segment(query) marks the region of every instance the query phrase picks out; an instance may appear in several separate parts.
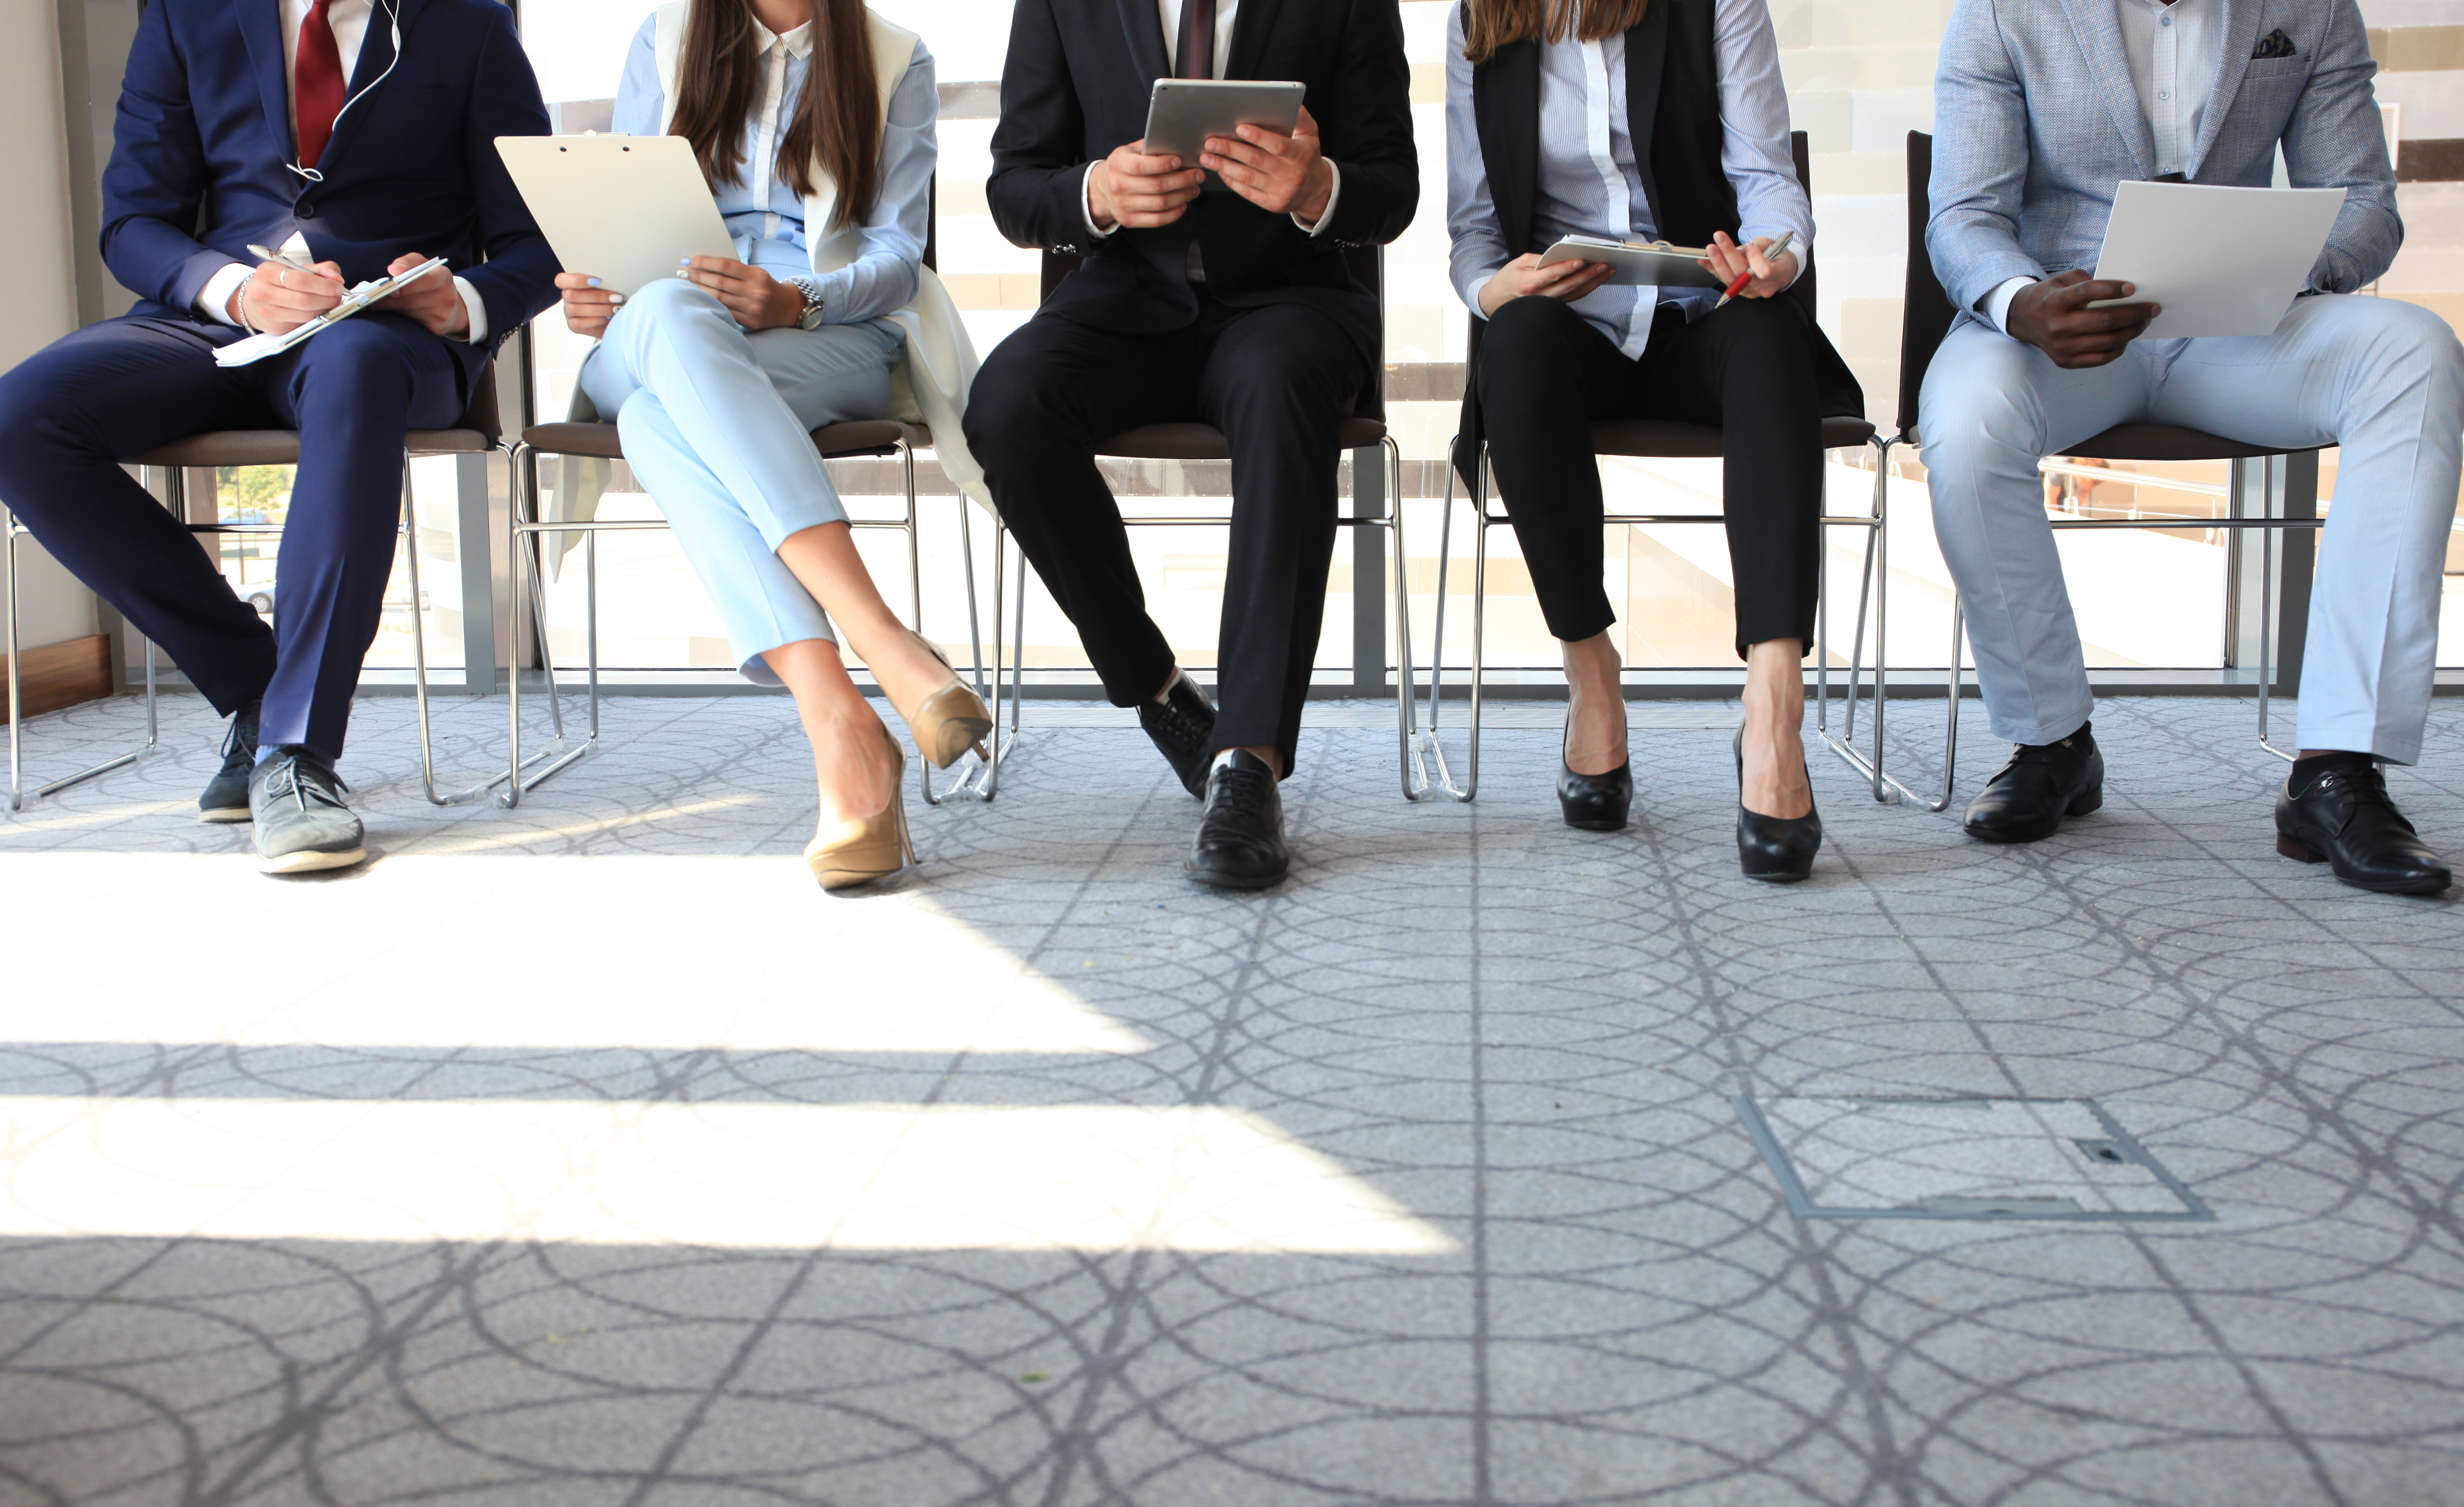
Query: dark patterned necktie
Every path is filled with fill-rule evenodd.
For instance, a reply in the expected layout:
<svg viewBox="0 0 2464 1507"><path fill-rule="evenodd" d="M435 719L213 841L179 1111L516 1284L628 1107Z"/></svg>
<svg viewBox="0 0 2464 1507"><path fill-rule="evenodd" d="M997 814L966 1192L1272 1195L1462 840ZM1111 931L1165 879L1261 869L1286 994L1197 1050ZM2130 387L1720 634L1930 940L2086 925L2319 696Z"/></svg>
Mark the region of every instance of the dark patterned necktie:
<svg viewBox="0 0 2464 1507"><path fill-rule="evenodd" d="M1185 79L1211 79L1215 76L1214 56L1217 8L1216 0L1182 0L1176 61L1176 76Z"/></svg>

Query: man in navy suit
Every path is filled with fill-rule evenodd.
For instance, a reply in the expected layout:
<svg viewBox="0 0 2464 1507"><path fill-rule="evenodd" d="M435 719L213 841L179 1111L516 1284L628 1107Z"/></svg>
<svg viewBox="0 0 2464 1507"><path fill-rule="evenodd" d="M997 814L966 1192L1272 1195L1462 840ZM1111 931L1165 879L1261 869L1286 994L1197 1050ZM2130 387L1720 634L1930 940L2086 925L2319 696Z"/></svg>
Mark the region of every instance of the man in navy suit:
<svg viewBox="0 0 2464 1507"><path fill-rule="evenodd" d="M165 652L231 723L222 768L199 802L206 821L253 821L259 859L270 873L343 867L363 861L362 828L335 774L362 661L374 639L394 556L406 430L454 426L498 341L555 300L556 262L495 155L496 136L548 134L549 122L510 11L495 0L149 0L127 65L104 190L103 258L141 301L129 315L69 335L0 380L0 495L49 551ZM213 562L118 462L199 430L297 427L301 450L277 566L282 594L272 629L236 597ZM254 332L288 332L336 305L349 285L412 268L437 255L449 266L284 354L244 366L218 368L213 352Z"/></svg>

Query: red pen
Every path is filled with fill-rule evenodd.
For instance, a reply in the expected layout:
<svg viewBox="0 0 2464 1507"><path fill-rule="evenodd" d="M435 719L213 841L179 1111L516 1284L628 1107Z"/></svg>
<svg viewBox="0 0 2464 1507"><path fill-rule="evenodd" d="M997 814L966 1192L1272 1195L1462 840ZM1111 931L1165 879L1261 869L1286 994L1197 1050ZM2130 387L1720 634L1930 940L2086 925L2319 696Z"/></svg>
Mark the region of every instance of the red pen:
<svg viewBox="0 0 2464 1507"><path fill-rule="evenodd" d="M1715 310L1722 307L1751 282L1753 275L1749 269L1730 283L1714 306ZM1767 262L1785 251L1793 239L1793 231L1784 231L1773 240L1764 254Z"/></svg>

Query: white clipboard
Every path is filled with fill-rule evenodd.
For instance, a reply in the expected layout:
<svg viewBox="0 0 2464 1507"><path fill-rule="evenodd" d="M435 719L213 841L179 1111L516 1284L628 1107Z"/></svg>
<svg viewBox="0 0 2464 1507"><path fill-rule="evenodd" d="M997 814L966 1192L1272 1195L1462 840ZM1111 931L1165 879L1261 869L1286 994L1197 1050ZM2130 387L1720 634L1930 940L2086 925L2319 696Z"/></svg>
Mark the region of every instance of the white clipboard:
<svg viewBox="0 0 2464 1507"><path fill-rule="evenodd" d="M215 349L214 356L217 366L229 368L253 363L295 348L345 318L382 302L385 297L447 264L445 257L435 257L400 274L360 283L347 292L341 303L318 317L282 334L261 333Z"/></svg>
<svg viewBox="0 0 2464 1507"><path fill-rule="evenodd" d="M2346 196L2344 188L2262 188L2130 181L2119 184L2094 276L2134 284L2136 294L2128 300L2102 300L2090 307L2155 301L2163 310L2141 337L2155 339L2271 335L2304 287Z"/></svg>
<svg viewBox="0 0 2464 1507"><path fill-rule="evenodd" d="M1726 281L1699 263L1709 254L1705 250L1677 247L1663 241L1642 242L1577 235L1561 238L1541 256L1542 267L1573 261L1609 264L1617 270L1608 281L1608 286L1638 286L1726 288Z"/></svg>
<svg viewBox="0 0 2464 1507"><path fill-rule="evenodd" d="M736 248L687 140L676 136L636 137L586 133L579 136L500 137L495 142L501 160L564 271L597 276L605 289L629 295L657 278L673 275L688 255L735 258Z"/></svg>

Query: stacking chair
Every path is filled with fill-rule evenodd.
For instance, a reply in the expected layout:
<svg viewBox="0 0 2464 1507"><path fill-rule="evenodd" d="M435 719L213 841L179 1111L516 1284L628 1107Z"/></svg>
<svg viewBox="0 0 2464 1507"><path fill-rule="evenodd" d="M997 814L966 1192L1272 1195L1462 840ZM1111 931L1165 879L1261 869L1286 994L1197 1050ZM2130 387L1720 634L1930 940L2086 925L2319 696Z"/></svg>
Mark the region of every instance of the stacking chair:
<svg viewBox="0 0 2464 1507"><path fill-rule="evenodd" d="M556 668L549 647L538 541L542 535L582 535L585 586L586 733L581 744L547 760L534 773L523 774L520 667L509 675L511 751L501 805L514 807L525 794L597 748L601 737L596 550L599 534L669 529L666 520L542 520L539 516L539 458L545 456L623 460L622 445L615 423L558 423L530 425L514 447L515 486L509 535L514 593L512 619L519 624L527 612L534 624L553 724L559 740L564 736ZM926 426L886 419L829 425L811 433L824 460L894 456L902 463L905 512L896 519L851 519L851 529L896 529L906 535L910 567L911 626L920 633L922 601L914 450L933 448L933 434ZM967 499L958 499L971 631L978 643L971 670L980 693L989 688L984 683ZM935 792L932 767L918 758L925 801L936 805L962 791L991 799L996 779L990 764L964 775L950 791ZM923 258L925 267L937 268L937 214L935 202Z"/></svg>
<svg viewBox="0 0 2464 1507"><path fill-rule="evenodd" d="M1425 730L1407 723L1406 797L1415 800L1473 800L1478 785L1485 639L1485 572L1489 530L1511 521L1489 508L1490 472L1486 444L1475 448L1459 436L1449 446L1439 562L1438 598ZM1456 782L1439 739L1447 577L1454 492L1458 470L1469 477L1476 530L1467 751L1464 777ZM1725 453L1720 428L1663 420L1611 420L1592 425L1593 447L1597 455L1642 458L1718 458ZM1878 475L1872 515L1822 516L1822 526L1862 528L1868 535L1866 577L1870 579L1884 529L1884 493ZM1862 448L1876 439L1876 427L1862 419L1834 418L1823 422L1821 443L1825 449ZM1722 513L1610 514L1602 519L1605 525L1724 525ZM1810 318L1815 310L1815 269L1810 260L1786 295L1800 300ZM1793 132L1792 146L1799 181L1811 190L1807 133ZM1465 373L1477 372L1485 320L1471 317ZM1827 644L1816 644L1817 666L1826 660ZM1855 755L1835 741L1833 747L1853 759Z"/></svg>
<svg viewBox="0 0 2464 1507"><path fill-rule="evenodd" d="M439 794L435 783L419 576L416 512L408 461L417 457L504 453L493 361L483 369L459 426L442 430L411 430L406 435L402 495L403 532L410 595L414 672L424 792L430 802L441 807L478 799L504 775L451 794ZM187 523L187 470L217 467L297 465L299 449L299 434L290 429L210 431L192 435L132 457L130 463L158 473L166 509L196 535L279 535L281 524ZM37 799L131 763L157 746L159 722L155 650L150 641L145 644L146 737L139 748L36 788ZM12 709L19 707L19 657L15 583L17 539L27 532L11 514L0 514L5 523L7 668ZM19 741L21 718L12 715L10 725L10 810L24 808Z"/></svg>
<svg viewBox="0 0 2464 1507"><path fill-rule="evenodd" d="M1379 448L1384 458L1385 505L1381 513L1363 513L1356 500L1352 513L1336 519L1341 528L1387 528L1391 546L1394 608L1398 638L1397 711L1398 751L1404 765L1407 797L1412 680L1412 661L1399 512L1402 482L1400 450L1386 423L1382 363L1353 416L1343 422L1337 443L1342 452ZM1219 429L1199 422L1146 425L1117 434L1096 447L1102 458L1171 461L1229 461L1230 444ZM1021 589L1016 606L1008 712L1011 738L1019 730L1023 677L1025 561L1021 554ZM1382 329L1383 251L1376 246L1347 246L1345 252L1352 273L1380 300ZM994 545L994 669L997 695L1001 658L1000 638L1003 602L1006 529L997 521ZM1123 512L1123 523L1133 527L1228 526L1228 517L1134 515ZM1046 298L1081 259L1045 250L1042 264L1042 294ZM996 789L1003 743L997 705L992 759L987 771L987 799Z"/></svg>
<svg viewBox="0 0 2464 1507"><path fill-rule="evenodd" d="M2213 529L2227 532L2237 565L2241 531L2259 530L2261 540L2257 706L2259 746L2289 763L2295 755L2269 741L2269 710L2275 667L2276 537L2277 531L2315 531L2324 526L2318 516L2315 470L2275 465L2292 455L2315 454L2318 448L2281 448L2251 445L2178 426L2136 423L2118 426L2065 449L2074 458L2111 461L2229 461L2228 498L2236 514L2223 518L2157 515L2120 519L2055 518L2054 530ZM1887 448L1898 443L1923 447L1917 417L1924 377L1957 314L1932 269L1924 240L1930 214L1931 135L1911 130L1907 139L1907 257L1897 436L1885 442L1877 471L1878 497L1888 485ZM1878 798L1904 797L1937 813L1947 808L1954 791L1964 640L1964 613L1954 602L1948 660L1948 705L1940 797L1921 796L1881 769L1880 670L1884 558L1875 575L1877 673L1873 773ZM2304 625L2287 611L2285 659L2296 659ZM1848 733L1853 738L1854 690L1863 625L1860 607L1858 642L1852 650ZM2239 512L2254 493L2262 498L2258 516L2244 516ZM2306 562L2306 549L2298 558L2288 542L2288 566ZM2115 470L2103 478L2119 482L2130 480L2131 472Z"/></svg>

